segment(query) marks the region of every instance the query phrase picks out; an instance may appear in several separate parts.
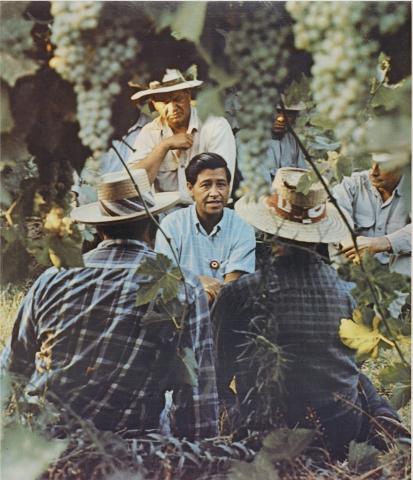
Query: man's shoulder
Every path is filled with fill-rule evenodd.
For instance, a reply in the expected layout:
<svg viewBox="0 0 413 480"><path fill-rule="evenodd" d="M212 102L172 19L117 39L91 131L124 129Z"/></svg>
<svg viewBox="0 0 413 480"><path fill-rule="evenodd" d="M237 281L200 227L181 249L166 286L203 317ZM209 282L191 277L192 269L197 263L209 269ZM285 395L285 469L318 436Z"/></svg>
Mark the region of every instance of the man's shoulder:
<svg viewBox="0 0 413 480"><path fill-rule="evenodd" d="M181 224L184 222L188 221L191 217L191 205L184 208L180 208L168 214L163 218L161 222L161 226L164 225L172 225Z"/></svg>
<svg viewBox="0 0 413 480"><path fill-rule="evenodd" d="M148 132L161 130L162 128L161 117L157 117L153 119L147 118L147 121L142 126L141 132Z"/></svg>
<svg viewBox="0 0 413 480"><path fill-rule="evenodd" d="M228 129L232 132L231 128L229 123L224 117L220 116L209 115L205 120L202 125L202 129L208 130L217 129Z"/></svg>
<svg viewBox="0 0 413 480"><path fill-rule="evenodd" d="M227 225L230 225L230 227L234 228L234 227L238 229L238 231L242 231L244 234L247 230L251 233L255 233L253 227L246 222L237 214L235 210L225 207L224 212L225 212L226 220Z"/></svg>

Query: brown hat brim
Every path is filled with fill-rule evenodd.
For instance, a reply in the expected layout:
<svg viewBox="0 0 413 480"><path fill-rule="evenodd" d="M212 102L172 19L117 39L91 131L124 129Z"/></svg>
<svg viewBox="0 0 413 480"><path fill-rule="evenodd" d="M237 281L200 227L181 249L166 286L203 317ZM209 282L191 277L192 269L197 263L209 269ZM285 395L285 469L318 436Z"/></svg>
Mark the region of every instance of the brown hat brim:
<svg viewBox="0 0 413 480"><path fill-rule="evenodd" d="M71 211L70 215L72 219L80 223L95 225L101 225L119 223L124 223L145 218L148 217L146 211L137 212L132 214L111 217L102 213L99 207L99 202L94 202L89 204L83 205L75 208ZM147 210L154 215L165 211L180 203L180 192L162 192L153 194L155 205Z"/></svg>

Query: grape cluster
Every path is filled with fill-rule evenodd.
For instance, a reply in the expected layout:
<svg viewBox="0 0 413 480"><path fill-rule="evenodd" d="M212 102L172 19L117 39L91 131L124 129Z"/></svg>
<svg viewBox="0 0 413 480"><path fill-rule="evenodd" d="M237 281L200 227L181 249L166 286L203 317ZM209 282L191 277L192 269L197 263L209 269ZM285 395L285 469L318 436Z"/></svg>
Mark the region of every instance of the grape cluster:
<svg viewBox="0 0 413 480"><path fill-rule="evenodd" d="M320 116L333 124L335 133L342 145L343 153L351 154L351 149L354 144L363 141L363 124L365 119L358 114L365 109L370 87L370 80L374 70L378 45L373 41L366 41L371 25L366 13L366 2L289 2L286 7L296 21L294 28L296 47L310 51L313 57L311 90Z"/></svg>
<svg viewBox="0 0 413 480"><path fill-rule="evenodd" d="M240 24L236 30L230 32L227 38L226 52L233 62L236 72L241 80L237 86L239 102L239 110L235 113L240 129L237 135L238 145L238 154L237 159L244 181L238 194L242 195L257 196L267 193L269 186L264 177L265 170L269 170L267 151L269 141L271 137L271 127L278 100L279 87L283 84L288 74L286 63L289 57L289 50L287 44L287 39L290 32L290 28L279 14L280 5L261 5L253 10Z"/></svg>
<svg viewBox="0 0 413 480"><path fill-rule="evenodd" d="M56 70L62 77L74 84L74 89L77 95L77 110L80 127L79 136L83 144L91 148L96 158L107 149L113 130L111 123L111 108L113 100L121 91L120 81L127 67L140 51L140 44L134 36L132 20L126 16L105 19L102 15L103 2L67 2L53 1L51 10L54 17L52 31L52 41L56 47L50 66Z"/></svg>
<svg viewBox="0 0 413 480"><path fill-rule="evenodd" d="M409 15L409 11L411 7L410 2L375 2L374 7L377 12L374 17L378 23L379 31L383 34L394 33L399 27L405 23Z"/></svg>
<svg viewBox="0 0 413 480"><path fill-rule="evenodd" d="M49 212L46 217L44 223L44 229L48 232L57 236L62 237L69 236L73 233L72 228L73 220L65 216L63 208L58 207L53 207Z"/></svg>

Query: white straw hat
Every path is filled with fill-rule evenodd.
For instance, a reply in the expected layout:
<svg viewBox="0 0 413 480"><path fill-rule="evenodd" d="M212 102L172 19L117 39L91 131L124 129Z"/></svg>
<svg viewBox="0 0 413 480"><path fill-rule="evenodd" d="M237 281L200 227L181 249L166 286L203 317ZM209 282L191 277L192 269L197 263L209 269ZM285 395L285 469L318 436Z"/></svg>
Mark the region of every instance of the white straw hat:
<svg viewBox="0 0 413 480"><path fill-rule="evenodd" d="M115 172L104 175L101 182L97 188L99 201L77 207L72 210L70 215L76 222L91 224L112 224L118 222L126 222L147 217L148 215L145 209L142 199L138 194L134 185L126 172ZM150 213L157 214L169 209L180 202L180 192L174 192L152 193L150 183L145 169L136 169L131 172L134 180L138 187L141 194Z"/></svg>
<svg viewBox="0 0 413 480"><path fill-rule="evenodd" d="M306 195L296 190L299 181L309 170L294 168L279 168L272 185L273 194L261 197L257 202L249 200L245 197L241 198L235 205L235 209L239 216L248 223L260 230L276 236L301 242L316 243L334 243L348 237L349 232L337 209L334 205L327 202L327 194L321 182L314 183Z"/></svg>
<svg viewBox="0 0 413 480"><path fill-rule="evenodd" d="M194 88L199 86L204 82L196 79L186 80L182 73L177 69L167 69L165 74L161 82L155 81L149 83L149 88L134 94L131 98L132 100L136 100L156 94L163 93L186 89ZM129 86L141 88L140 85L129 83Z"/></svg>
<svg viewBox="0 0 413 480"><path fill-rule="evenodd" d="M306 109L306 107L305 103L301 101L294 103L289 104L286 102L284 94L280 94L283 101L284 105L286 111L302 111ZM279 110L282 110L281 105L282 104L277 104L276 108Z"/></svg>

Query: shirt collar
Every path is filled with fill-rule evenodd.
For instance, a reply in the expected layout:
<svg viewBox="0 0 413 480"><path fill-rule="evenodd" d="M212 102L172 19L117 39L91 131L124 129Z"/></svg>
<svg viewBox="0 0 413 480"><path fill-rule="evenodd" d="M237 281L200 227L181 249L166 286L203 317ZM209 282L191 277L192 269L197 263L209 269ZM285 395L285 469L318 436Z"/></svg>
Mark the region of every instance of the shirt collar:
<svg viewBox="0 0 413 480"><path fill-rule="evenodd" d="M217 234L223 227L224 218L226 214L226 210L224 207L223 214L221 220L217 223L209 234L208 235L201 223L197 215L196 209L196 205L194 204L189 207L191 216L191 221L195 228L195 231L202 234L206 236L213 236Z"/></svg>
<svg viewBox="0 0 413 480"><path fill-rule="evenodd" d="M146 242L141 241L137 240L127 239L107 239L109 240L104 240L99 243L96 248L98 249L112 247L116 247L120 246L130 248L130 249L149 250L149 247Z"/></svg>
<svg viewBox="0 0 413 480"><path fill-rule="evenodd" d="M192 133L199 130L200 126L200 121L197 112L195 108L191 106L191 110L187 131L187 133L191 134ZM157 124L162 131L163 135L164 134L174 135L172 130L169 126L166 121L164 121L161 117L157 117L156 121L157 120L158 120Z"/></svg>

